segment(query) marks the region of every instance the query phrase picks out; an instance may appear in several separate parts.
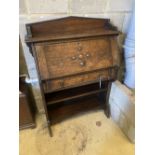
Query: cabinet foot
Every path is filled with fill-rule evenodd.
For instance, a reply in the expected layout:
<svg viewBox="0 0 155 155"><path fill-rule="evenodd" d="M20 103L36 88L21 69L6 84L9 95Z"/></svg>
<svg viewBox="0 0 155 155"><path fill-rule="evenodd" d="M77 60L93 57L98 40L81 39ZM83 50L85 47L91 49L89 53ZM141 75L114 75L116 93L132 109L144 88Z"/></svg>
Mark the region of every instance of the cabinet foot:
<svg viewBox="0 0 155 155"><path fill-rule="evenodd" d="M108 117L106 118L110 118L111 114L110 109L109 99L111 88L112 82L109 82L108 87L107 93L106 96L105 109L104 111L106 116Z"/></svg>
<svg viewBox="0 0 155 155"><path fill-rule="evenodd" d="M109 104L106 108L105 110L104 108L104 112L108 119L109 117L110 119L111 114L110 110L110 106Z"/></svg>
<svg viewBox="0 0 155 155"><path fill-rule="evenodd" d="M51 128L51 124L49 120L48 122L48 130L50 137L53 137L52 129Z"/></svg>

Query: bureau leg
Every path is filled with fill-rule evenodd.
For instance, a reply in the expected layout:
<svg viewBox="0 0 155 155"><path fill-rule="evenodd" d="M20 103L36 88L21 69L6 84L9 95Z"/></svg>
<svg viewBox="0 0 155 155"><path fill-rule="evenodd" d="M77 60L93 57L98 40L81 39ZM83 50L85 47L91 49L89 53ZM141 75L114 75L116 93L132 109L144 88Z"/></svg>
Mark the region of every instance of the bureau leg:
<svg viewBox="0 0 155 155"><path fill-rule="evenodd" d="M98 96L99 103L103 108L104 110L104 102L105 100L103 92L100 92Z"/></svg>
<svg viewBox="0 0 155 155"><path fill-rule="evenodd" d="M108 88L106 96L105 107L105 111L104 109L105 114L109 119L111 115L110 108L109 99L111 88L112 82L109 82L108 84Z"/></svg>
<svg viewBox="0 0 155 155"><path fill-rule="evenodd" d="M51 124L49 120L48 122L48 126L47 124L48 130L50 137L53 137L52 129L51 128Z"/></svg>

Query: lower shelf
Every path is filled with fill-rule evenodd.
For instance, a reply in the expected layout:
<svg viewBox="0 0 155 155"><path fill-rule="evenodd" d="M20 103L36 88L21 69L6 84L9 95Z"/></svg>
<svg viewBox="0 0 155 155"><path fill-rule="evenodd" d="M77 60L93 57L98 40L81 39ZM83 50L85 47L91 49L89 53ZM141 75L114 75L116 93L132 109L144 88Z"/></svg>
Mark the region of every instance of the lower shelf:
<svg viewBox="0 0 155 155"><path fill-rule="evenodd" d="M102 88L99 88L99 84L97 83L92 83L94 84L90 84L86 86L81 86L76 88L72 88L67 90L64 90L56 92L45 94L45 98L47 105L49 105L65 101L76 99L81 97L90 96L96 94L102 93L107 91L107 85L105 84L100 87Z"/></svg>
<svg viewBox="0 0 155 155"><path fill-rule="evenodd" d="M79 112L83 112L96 109L96 108L100 108L104 109L104 102L105 104L104 99L102 103L99 102L99 100L98 95L91 95L93 96L77 99L73 101L63 102L59 104L49 106L48 108L48 112L50 119L51 123L54 124L59 122L67 118L72 115L79 114Z"/></svg>

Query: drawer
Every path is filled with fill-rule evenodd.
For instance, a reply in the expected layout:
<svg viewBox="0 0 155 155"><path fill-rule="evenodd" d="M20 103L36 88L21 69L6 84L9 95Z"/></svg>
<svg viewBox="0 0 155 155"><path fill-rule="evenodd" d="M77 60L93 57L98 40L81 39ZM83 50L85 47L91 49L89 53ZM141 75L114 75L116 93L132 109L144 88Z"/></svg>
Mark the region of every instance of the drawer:
<svg viewBox="0 0 155 155"><path fill-rule="evenodd" d="M110 40L105 38L105 39L101 38L100 39L96 39L86 40L67 42L57 43L39 43L35 45L36 57L37 63L38 61L38 66L40 74L42 80L44 80L52 78L57 78L63 76L69 75L73 75L79 72L85 72L102 68L106 68L112 66L112 55L110 47Z"/></svg>
<svg viewBox="0 0 155 155"><path fill-rule="evenodd" d="M102 81L107 80L114 80L116 77L116 70L114 69L110 70L107 70L95 72L79 75L76 75L62 78L58 79L44 81L43 84L43 89L45 93L56 91L63 89L75 87L79 86L84 85L95 82L99 82L101 78Z"/></svg>

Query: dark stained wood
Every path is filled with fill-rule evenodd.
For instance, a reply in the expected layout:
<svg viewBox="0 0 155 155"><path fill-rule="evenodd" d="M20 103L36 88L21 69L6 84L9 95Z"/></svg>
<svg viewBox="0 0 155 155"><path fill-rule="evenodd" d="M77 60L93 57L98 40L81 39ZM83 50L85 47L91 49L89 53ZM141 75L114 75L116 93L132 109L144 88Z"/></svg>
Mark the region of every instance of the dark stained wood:
<svg viewBox="0 0 155 155"><path fill-rule="evenodd" d="M45 44L41 46L37 46L37 43L35 46L37 53L37 58L41 75L41 79L48 79L48 78L73 74L80 72L84 72L101 68L106 68L111 66L112 62L112 58L110 48L110 40L106 39L94 39L96 40L91 40L75 42L70 43L70 42L59 44L55 44L47 45Z"/></svg>
<svg viewBox="0 0 155 155"><path fill-rule="evenodd" d="M104 93L102 92L106 91L106 88L107 84L105 85L104 83L104 88L102 83L102 87L103 88L99 89L99 84L97 83L93 83L95 84L91 84L84 86L82 86L75 88L68 89L67 91L65 90L60 91L52 93L52 94L50 93L46 94L45 97L46 101L48 105L53 104L64 101L71 100L86 96L89 96L93 94L97 94L101 92Z"/></svg>
<svg viewBox="0 0 155 155"><path fill-rule="evenodd" d="M93 95L88 97L82 98L80 98L76 100L68 102L62 102L56 106L49 106L49 115L51 119L52 124L54 124L66 119L70 117L70 116L74 116L78 114L81 114L81 112L87 112L93 110L99 109L100 108L101 110L102 106L103 105L99 104L98 99L98 95Z"/></svg>
<svg viewBox="0 0 155 155"><path fill-rule="evenodd" d="M109 19L96 19L92 18L70 17L65 18L35 23L27 24L27 35L25 40L34 57L36 63L40 85L49 133L52 136L50 125L54 120L64 116L70 115L85 110L93 109L97 106L105 110L107 116L109 116L109 104L108 102L111 82L117 78L117 74L119 62L119 57L116 37L119 33L115 27L111 25Z"/></svg>
<svg viewBox="0 0 155 155"><path fill-rule="evenodd" d="M109 98L111 88L112 82L109 82L108 85L108 87L105 100L105 106L104 107L106 116L109 118L111 115L110 109Z"/></svg>
<svg viewBox="0 0 155 155"><path fill-rule="evenodd" d="M75 99L82 97L89 96L91 95L100 93L106 91L106 88L105 90L103 89L98 89L100 90L89 91L84 93L80 93L76 95L68 97L66 95L64 98L60 98L61 96L58 97L61 99L52 100L52 99L48 102L47 103L48 105L57 103L65 101L67 101Z"/></svg>
<svg viewBox="0 0 155 155"><path fill-rule="evenodd" d="M45 114L47 122L47 126L49 133L49 134L52 138L53 134L51 130L50 125L51 124L48 112L47 107L45 100L43 88L43 86L41 82L41 79L38 67L38 63L36 55L36 50L35 52L34 44L32 43L30 48L32 49L34 57L36 64L37 72L39 81L41 94L43 103L44 111L45 109Z"/></svg>
<svg viewBox="0 0 155 155"><path fill-rule="evenodd" d="M46 79L47 78L49 77L49 74L47 66L46 60L43 49L42 51L38 49L39 50L35 49L38 51L34 54L36 54L36 59L38 64L38 68L40 71L40 72L41 79L43 75Z"/></svg>
<svg viewBox="0 0 155 155"><path fill-rule="evenodd" d="M109 19L102 19L75 17L65 17L67 18L62 18L54 20L28 24L26 25L27 29L28 35L26 38L26 42L36 42L53 40L57 40L71 38L77 38L94 36L109 35L118 35L118 31L117 31L116 27L112 26Z"/></svg>
<svg viewBox="0 0 155 155"><path fill-rule="evenodd" d="M112 37L111 40L111 48L113 60L113 66L119 66L120 64L120 55L118 46L117 42L117 38L116 37Z"/></svg>
<svg viewBox="0 0 155 155"><path fill-rule="evenodd" d="M25 77L20 77L20 84L19 82L20 87L19 102L19 129L32 128L36 127L34 119L35 115L34 107L32 106L33 102L31 97L30 95L30 91L28 87L25 83L24 81Z"/></svg>
<svg viewBox="0 0 155 155"><path fill-rule="evenodd" d="M19 107L19 125L20 129L31 128L35 127L35 124L33 119L32 114L30 110L30 108L28 102L28 101L25 94L20 94L19 97L19 104L20 102Z"/></svg>
<svg viewBox="0 0 155 155"><path fill-rule="evenodd" d="M107 80L113 80L117 77L115 77L115 72L116 68L114 67L115 68L102 69L97 71L89 72L85 72L81 74L76 75L75 73L72 77L71 75L66 77L57 78L53 80L48 80L44 81L42 85L45 93L56 91L72 87L76 86L75 87L83 85L88 85L86 84L92 83L99 82L99 79L102 78L102 80L106 81Z"/></svg>

